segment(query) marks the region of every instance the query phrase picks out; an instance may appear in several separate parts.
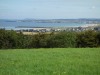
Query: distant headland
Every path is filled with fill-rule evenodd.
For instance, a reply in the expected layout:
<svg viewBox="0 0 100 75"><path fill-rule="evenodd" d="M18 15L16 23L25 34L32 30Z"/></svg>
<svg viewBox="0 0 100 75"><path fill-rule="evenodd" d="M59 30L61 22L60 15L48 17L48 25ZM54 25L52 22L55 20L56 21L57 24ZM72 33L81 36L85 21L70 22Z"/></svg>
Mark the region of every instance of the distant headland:
<svg viewBox="0 0 100 75"><path fill-rule="evenodd" d="M78 19L24 19L20 20L16 19L18 20L14 19L0 19L0 22L30 22L43 23L80 23L93 24L100 24L100 19L98 18L80 18Z"/></svg>

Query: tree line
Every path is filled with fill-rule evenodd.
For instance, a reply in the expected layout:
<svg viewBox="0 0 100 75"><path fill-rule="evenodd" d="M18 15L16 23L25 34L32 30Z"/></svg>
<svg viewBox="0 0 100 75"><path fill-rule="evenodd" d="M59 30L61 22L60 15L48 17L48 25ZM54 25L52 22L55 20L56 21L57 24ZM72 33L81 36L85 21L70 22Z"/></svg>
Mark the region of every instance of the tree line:
<svg viewBox="0 0 100 75"><path fill-rule="evenodd" d="M16 31L10 30L5 30L1 29L0 32L0 49L15 49L24 48L22 49L27 48L79 48L94 47L100 47L100 32L95 32L97 31L90 30L79 32L68 32L62 31L64 32L60 32L54 33L56 32L52 32L49 34L41 33L34 35L23 35L22 32L18 33Z"/></svg>

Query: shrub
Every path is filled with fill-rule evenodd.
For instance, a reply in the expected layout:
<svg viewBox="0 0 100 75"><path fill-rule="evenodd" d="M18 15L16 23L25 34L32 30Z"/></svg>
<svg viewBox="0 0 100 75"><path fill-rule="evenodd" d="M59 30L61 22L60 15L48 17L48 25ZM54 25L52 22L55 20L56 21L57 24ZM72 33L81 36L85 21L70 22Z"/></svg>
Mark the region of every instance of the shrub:
<svg viewBox="0 0 100 75"><path fill-rule="evenodd" d="M77 41L76 39L77 45L77 47L98 47L98 41L97 36L97 32L90 30L86 31L80 32L77 34Z"/></svg>

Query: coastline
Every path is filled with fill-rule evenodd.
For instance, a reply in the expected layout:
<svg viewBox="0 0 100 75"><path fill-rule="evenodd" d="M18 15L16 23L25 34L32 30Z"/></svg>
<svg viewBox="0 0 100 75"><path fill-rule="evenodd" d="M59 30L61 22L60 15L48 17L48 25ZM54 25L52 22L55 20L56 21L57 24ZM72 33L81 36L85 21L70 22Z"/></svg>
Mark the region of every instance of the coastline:
<svg viewBox="0 0 100 75"><path fill-rule="evenodd" d="M82 26L80 27L95 27L100 25L100 24L86 24Z"/></svg>

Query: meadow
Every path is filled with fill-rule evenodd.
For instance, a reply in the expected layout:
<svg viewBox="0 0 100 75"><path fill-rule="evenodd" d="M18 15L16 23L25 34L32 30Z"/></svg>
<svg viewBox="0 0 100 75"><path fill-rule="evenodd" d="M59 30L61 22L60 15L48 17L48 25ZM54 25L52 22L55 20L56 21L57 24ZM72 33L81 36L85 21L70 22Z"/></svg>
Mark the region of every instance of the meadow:
<svg viewBox="0 0 100 75"><path fill-rule="evenodd" d="M39 49L6 49L8 50L2 49L0 51L0 75L100 75L100 49L98 48L44 48L46 49L43 48Z"/></svg>

